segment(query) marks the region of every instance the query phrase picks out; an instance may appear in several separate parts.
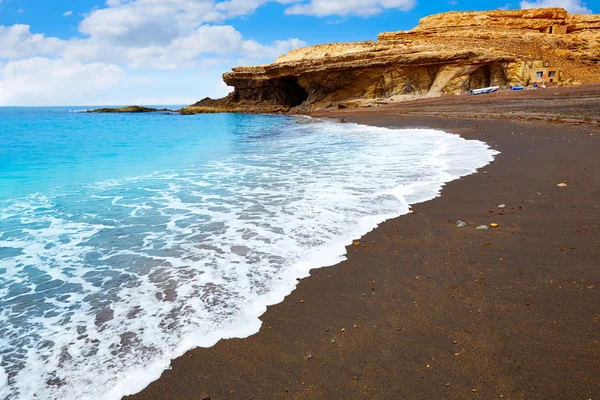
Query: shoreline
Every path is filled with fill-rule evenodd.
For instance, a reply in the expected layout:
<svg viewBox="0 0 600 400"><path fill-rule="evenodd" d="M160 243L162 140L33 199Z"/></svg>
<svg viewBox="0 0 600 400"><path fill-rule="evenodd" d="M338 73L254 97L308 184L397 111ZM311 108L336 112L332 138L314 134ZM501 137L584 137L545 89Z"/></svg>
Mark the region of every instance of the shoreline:
<svg viewBox="0 0 600 400"><path fill-rule="evenodd" d="M484 168L488 174L478 173L447 183L441 197L413 206L415 213L386 221L361 239L365 247L347 247L347 260L333 267L311 270L311 277L300 281L295 291L263 314L261 332L248 338L220 341L215 347L194 349L172 362L173 369L131 399L198 398L364 398L462 398L468 396L518 398L591 398L600 384L600 338L592 308L600 299L594 287L600 287L593 260L598 259L597 224L599 211L597 202L599 161L593 160L600 132L593 125L573 126L521 123L477 120L397 115L376 109L318 114L374 126L429 127L484 141L501 152L494 163ZM490 214L498 220L500 228L476 232L478 221L491 222ZM552 233L580 225L578 235L567 239ZM538 307L538 295L551 302L554 295L560 296L553 309ZM459 230L453 223L459 218L471 224ZM582 284L566 285L576 271ZM572 214L572 206L586 206L588 211ZM567 189L556 188L557 180L570 181ZM531 339L561 340L548 346ZM501 216L495 206L506 202L507 210ZM544 251L545 243L551 238L557 244ZM582 315L570 315L573 304ZM576 242L570 248L560 240ZM555 319L553 325L546 326L547 319ZM536 266L529 269L521 260ZM568 268L556 262L562 258ZM560 380L574 381L561 386ZM580 198L571 198L574 189ZM570 350L579 356L566 356ZM568 377L562 371L574 371Z"/></svg>

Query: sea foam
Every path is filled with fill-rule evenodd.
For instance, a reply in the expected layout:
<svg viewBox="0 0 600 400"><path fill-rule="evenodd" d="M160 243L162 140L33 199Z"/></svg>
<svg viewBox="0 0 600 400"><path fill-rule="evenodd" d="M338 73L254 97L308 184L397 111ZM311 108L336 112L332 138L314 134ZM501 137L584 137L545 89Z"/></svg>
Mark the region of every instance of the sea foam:
<svg viewBox="0 0 600 400"><path fill-rule="evenodd" d="M336 264L345 259L345 246L386 220L409 212L409 205L437 197L445 183L471 173L491 162L496 152L480 141L466 140L459 136L428 129L391 129L300 119L277 134L277 126L257 130L233 145L232 155L187 168L102 182L4 201L0 210L0 337L4 338L0 345L0 399L91 399L114 400L139 391L161 375L173 359L198 346L209 347L222 338L246 337L257 332L267 306L281 302L312 269Z"/></svg>

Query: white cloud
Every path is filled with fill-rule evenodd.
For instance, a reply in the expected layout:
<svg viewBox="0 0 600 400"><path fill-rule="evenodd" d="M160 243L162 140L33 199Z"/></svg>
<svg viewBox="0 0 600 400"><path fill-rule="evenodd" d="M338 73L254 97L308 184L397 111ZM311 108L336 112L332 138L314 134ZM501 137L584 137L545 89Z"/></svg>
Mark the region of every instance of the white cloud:
<svg viewBox="0 0 600 400"><path fill-rule="evenodd" d="M416 0L312 0L308 3L291 5L285 12L287 14L312 15L319 17L333 15L348 16L346 15L369 16L376 15L388 9L395 9L407 11L415 7Z"/></svg>
<svg viewBox="0 0 600 400"><path fill-rule="evenodd" d="M107 8L94 10L79 24L79 31L96 39L114 44L130 46L159 45L166 45L176 38L188 35L199 26L208 23L221 23L227 19L251 14L258 8L269 1L274 1L287 4L298 0L230 0L226 1L204 0L109 0Z"/></svg>
<svg viewBox="0 0 600 400"><path fill-rule="evenodd" d="M153 67L163 69L175 69L195 67L204 62L211 63L215 62L219 63L224 57L233 56L240 56L251 59L273 59L285 53L294 48L305 46L306 43L298 39L292 39L276 41L270 45L263 45L252 39L244 39L239 31L232 26L210 25L203 25L189 35L175 40L167 46L133 47L126 50L125 56L127 64L132 68Z"/></svg>
<svg viewBox="0 0 600 400"><path fill-rule="evenodd" d="M237 56L255 60L276 58L294 48L305 46L305 42L295 38L275 41L270 45L263 45L252 39L244 39L240 32L230 25L202 25L186 36L178 37L163 45L127 46L113 45L94 38L64 40L46 37L40 34L31 34L29 25L15 25L8 27L0 26L0 57L14 60L39 56L62 58L66 61L88 63L95 62L124 65L134 68L178 69L196 67L204 62L213 63L224 56Z"/></svg>
<svg viewBox="0 0 600 400"><path fill-rule="evenodd" d="M50 56L54 56L60 53L64 47L64 42L56 38L48 38L41 34L31 34L29 25L18 24L7 27L0 25L0 58L16 59L30 57L37 55Z"/></svg>
<svg viewBox="0 0 600 400"><path fill-rule="evenodd" d="M520 5L521 9L532 8L559 7L566 9L569 13L587 14L591 14L592 10L586 7L586 4L580 0L540 0L528 1L524 0L526 1L521 1Z"/></svg>
<svg viewBox="0 0 600 400"><path fill-rule="evenodd" d="M0 26L0 58L9 59L8 63L0 67L0 105L31 105L64 104L68 105L97 103L106 104L131 104L126 100L157 99L150 103L159 103L160 98L173 104L175 99L187 100L191 94L201 97L208 95L217 96L224 93L223 89L215 87L215 82L221 82L221 73L231 67L234 59L265 60L273 59L293 48L307 45L302 40L294 39L276 41L267 46L252 39L246 39L231 25L202 25L187 36L177 38L163 46L130 47L113 45L92 38L64 40L31 33L28 25L14 25L9 27ZM125 72L122 67L147 71L162 69L178 69L177 78L171 74L167 79L164 74L154 79L145 76L141 81L140 75L132 75L131 79L121 82ZM95 101L107 88L114 87L118 81L121 88L111 91L110 101ZM202 81L196 76L183 80L186 71L200 70L205 74ZM178 85L164 85L163 81L170 83L176 79L182 80ZM203 82L200 86L190 84L190 80ZM164 97L156 98L156 93L161 93ZM135 92L138 97L130 97ZM204 72L210 69L210 74Z"/></svg>
<svg viewBox="0 0 600 400"><path fill-rule="evenodd" d="M62 16L67 17L68 17L73 15L73 11L71 10L67 11L62 14Z"/></svg>
<svg viewBox="0 0 600 400"><path fill-rule="evenodd" d="M96 94L119 83L124 75L124 71L118 66L99 63L84 64L80 63L72 63L62 60L57 60L41 57L36 57L17 61L11 61L0 67L0 105L33 105L70 104L82 103L92 94Z"/></svg>

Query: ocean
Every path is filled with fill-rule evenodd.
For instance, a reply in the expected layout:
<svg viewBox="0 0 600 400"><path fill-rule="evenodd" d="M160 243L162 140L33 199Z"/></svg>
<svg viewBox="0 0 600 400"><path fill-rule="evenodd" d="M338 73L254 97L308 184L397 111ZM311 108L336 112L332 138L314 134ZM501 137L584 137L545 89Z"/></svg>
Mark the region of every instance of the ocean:
<svg viewBox="0 0 600 400"><path fill-rule="evenodd" d="M438 197L443 184L472 173L491 162L496 152L481 142L430 129L387 129L290 116L226 114L183 116L167 113L137 114L89 114L73 108L0 108L0 399L115 400L143 389L169 367L170 360L197 346L213 346L219 339L250 336L260 330L259 316L271 305L282 301L313 268L333 265L345 259L345 247L386 220L409 212L409 205Z"/></svg>

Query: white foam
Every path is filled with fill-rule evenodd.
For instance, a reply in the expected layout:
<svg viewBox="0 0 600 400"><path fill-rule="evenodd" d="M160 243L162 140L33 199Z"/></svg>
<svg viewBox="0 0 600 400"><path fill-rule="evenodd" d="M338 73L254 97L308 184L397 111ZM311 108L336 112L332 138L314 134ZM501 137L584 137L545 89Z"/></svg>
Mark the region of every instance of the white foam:
<svg viewBox="0 0 600 400"><path fill-rule="evenodd" d="M14 375L8 388L13 398L76 399L114 400L139 391L162 374L172 359L195 347L210 347L223 338L246 337L257 332L267 306L281 302L313 268L337 264L345 258L345 246L390 218L407 213L410 205L437 197L445 183L473 172L491 162L495 153L482 142L466 140L455 135L428 129L399 130L314 121L290 126L284 134L253 141L229 158L193 168L105 182L57 197L34 196L0 208L0 221L22 228L0 233L0 247L20 249L20 253L3 260L6 271L0 278L28 289L28 293L9 294L8 285L0 289L0 298L20 308L20 298L45 289L44 310L26 307L24 311L6 307L0 318L13 342L0 349L25 365L21 367L5 358L3 366ZM46 280L60 281L73 285L72 289L54 293ZM14 323L20 312L29 314L25 329ZM44 279L32 277L28 265L42 272ZM21 337L29 339L29 347L17 348ZM46 381L54 379L62 385L48 385Z"/></svg>
<svg viewBox="0 0 600 400"><path fill-rule="evenodd" d="M6 387L8 384L8 376L7 374L1 366L0 368L0 395L3 394L2 390L6 389Z"/></svg>

